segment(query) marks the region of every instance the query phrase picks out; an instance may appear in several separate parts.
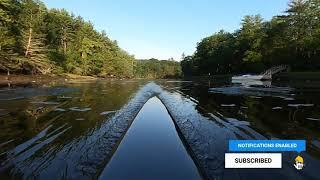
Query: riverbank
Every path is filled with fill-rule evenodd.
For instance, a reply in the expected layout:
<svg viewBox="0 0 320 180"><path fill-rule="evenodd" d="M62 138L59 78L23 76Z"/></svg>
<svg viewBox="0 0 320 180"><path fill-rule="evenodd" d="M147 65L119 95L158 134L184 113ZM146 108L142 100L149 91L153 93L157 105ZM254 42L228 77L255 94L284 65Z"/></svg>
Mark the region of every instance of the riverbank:
<svg viewBox="0 0 320 180"><path fill-rule="evenodd" d="M53 74L49 75L39 75L41 74L34 75L12 74L8 76L8 75L4 74L0 74L0 87L13 86L35 85L39 85L53 83L78 83L91 81L104 80L129 80L127 79L136 80L155 80L159 78L138 78L134 77L128 78L117 77L115 76L111 77L111 76L107 77L87 76L72 74L66 73L62 73L64 74L57 75ZM174 79L181 79L181 77L176 77L178 78L171 78Z"/></svg>
<svg viewBox="0 0 320 180"><path fill-rule="evenodd" d="M31 75L11 74L13 75L0 74L0 87L7 86L31 85L39 85L49 83L66 82L70 82L70 83L74 82L78 82L96 80L101 79L97 77L88 76L84 76L71 74L51 75Z"/></svg>

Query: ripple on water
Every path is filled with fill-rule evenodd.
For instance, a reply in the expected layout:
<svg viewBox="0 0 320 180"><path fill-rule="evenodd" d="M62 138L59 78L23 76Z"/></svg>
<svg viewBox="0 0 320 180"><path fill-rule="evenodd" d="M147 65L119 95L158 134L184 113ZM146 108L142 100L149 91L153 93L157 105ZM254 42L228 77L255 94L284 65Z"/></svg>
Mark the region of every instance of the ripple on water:
<svg viewBox="0 0 320 180"><path fill-rule="evenodd" d="M280 96L286 98L285 96L288 96L293 89L292 88L278 87L263 88L257 87L253 87L233 86L227 86L229 87L210 88L209 88L208 92L211 93L219 93L229 95L252 96L250 97L255 98L260 98L265 96L278 97Z"/></svg>
<svg viewBox="0 0 320 180"><path fill-rule="evenodd" d="M60 94L68 92L73 92L77 90L78 89L73 88L69 88L53 87L47 88L49 87L40 87L42 88L36 87L38 88L19 88L8 91L5 91L1 92L0 97L0 101L6 101L17 100L21 99L30 98L38 96L61 95Z"/></svg>
<svg viewBox="0 0 320 180"><path fill-rule="evenodd" d="M57 108L55 109L54 110L54 111L59 112L65 112L66 110L62 108Z"/></svg>
<svg viewBox="0 0 320 180"><path fill-rule="evenodd" d="M261 99L263 97L257 96L249 96L250 98L257 99Z"/></svg>
<svg viewBox="0 0 320 180"><path fill-rule="evenodd" d="M241 121L237 119L233 118L225 118L228 122L234 125L238 126L243 125L250 126L250 122L245 121Z"/></svg>
<svg viewBox="0 0 320 180"><path fill-rule="evenodd" d="M116 112L118 111L115 110L111 111L105 111L100 113L100 115L104 116L102 115L108 115Z"/></svg>
<svg viewBox="0 0 320 180"><path fill-rule="evenodd" d="M72 99L74 97L66 96L60 96L57 98L62 99Z"/></svg>
<svg viewBox="0 0 320 180"><path fill-rule="evenodd" d="M288 104L289 107L298 107L296 108L301 107L312 107L315 105L313 104Z"/></svg>
<svg viewBox="0 0 320 180"><path fill-rule="evenodd" d="M4 146L14 141L14 139L10 139L12 140L9 140L5 142L0 144L0 147Z"/></svg>
<svg viewBox="0 0 320 180"><path fill-rule="evenodd" d="M69 108L69 110L77 112L84 112L89 111L92 109L90 108L82 108L82 109L78 107L71 107L73 108Z"/></svg>
<svg viewBox="0 0 320 180"><path fill-rule="evenodd" d="M19 97L5 98L0 98L0 101L10 101L23 99L26 97L23 96L17 96Z"/></svg>
<svg viewBox="0 0 320 180"><path fill-rule="evenodd" d="M287 101L292 101L296 99L289 97L283 99Z"/></svg>
<svg viewBox="0 0 320 180"><path fill-rule="evenodd" d="M4 109L0 109L0 117L8 115L10 113L8 111Z"/></svg>
<svg viewBox="0 0 320 180"><path fill-rule="evenodd" d="M221 104L222 107L235 107L237 105L233 104Z"/></svg>
<svg viewBox="0 0 320 180"><path fill-rule="evenodd" d="M50 101L33 101L35 102L31 102L31 104L37 104L50 105L58 105L59 103L58 102Z"/></svg>
<svg viewBox="0 0 320 180"><path fill-rule="evenodd" d="M316 121L320 121L320 118L313 118L309 117L305 119L308 119L306 120Z"/></svg>

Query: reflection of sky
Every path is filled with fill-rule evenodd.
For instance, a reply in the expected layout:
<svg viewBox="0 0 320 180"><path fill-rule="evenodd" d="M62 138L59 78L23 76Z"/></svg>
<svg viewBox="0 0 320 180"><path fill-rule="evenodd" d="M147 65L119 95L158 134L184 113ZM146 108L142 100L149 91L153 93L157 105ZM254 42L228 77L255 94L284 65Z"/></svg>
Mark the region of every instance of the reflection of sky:
<svg viewBox="0 0 320 180"><path fill-rule="evenodd" d="M126 133L119 146L100 176L99 179L179 179L201 179L197 168L182 143L176 131L173 121L162 102L158 98L154 97L147 101L139 112L129 129Z"/></svg>

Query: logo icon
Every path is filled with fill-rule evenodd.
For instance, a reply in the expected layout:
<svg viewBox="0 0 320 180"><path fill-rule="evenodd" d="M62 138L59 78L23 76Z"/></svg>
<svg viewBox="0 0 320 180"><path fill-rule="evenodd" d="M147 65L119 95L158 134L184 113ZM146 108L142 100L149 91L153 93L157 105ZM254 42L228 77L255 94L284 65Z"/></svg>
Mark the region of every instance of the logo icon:
<svg viewBox="0 0 320 180"><path fill-rule="evenodd" d="M298 170L302 170L304 166L304 160L301 156L297 156L295 159L295 162L294 167Z"/></svg>

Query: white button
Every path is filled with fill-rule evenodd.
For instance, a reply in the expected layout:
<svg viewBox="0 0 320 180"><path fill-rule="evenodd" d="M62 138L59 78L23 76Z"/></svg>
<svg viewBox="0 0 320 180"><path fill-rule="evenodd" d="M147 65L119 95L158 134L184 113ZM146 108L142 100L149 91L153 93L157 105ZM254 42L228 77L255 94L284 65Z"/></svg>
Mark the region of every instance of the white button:
<svg viewBox="0 0 320 180"><path fill-rule="evenodd" d="M282 168L282 154L280 153L226 153L225 156L225 168Z"/></svg>

